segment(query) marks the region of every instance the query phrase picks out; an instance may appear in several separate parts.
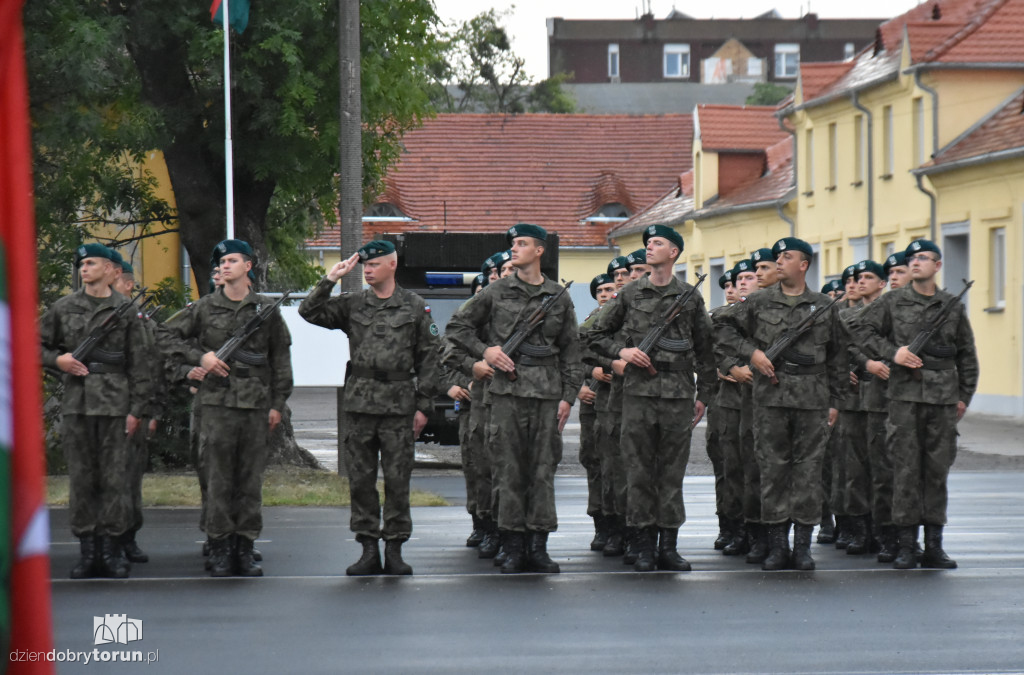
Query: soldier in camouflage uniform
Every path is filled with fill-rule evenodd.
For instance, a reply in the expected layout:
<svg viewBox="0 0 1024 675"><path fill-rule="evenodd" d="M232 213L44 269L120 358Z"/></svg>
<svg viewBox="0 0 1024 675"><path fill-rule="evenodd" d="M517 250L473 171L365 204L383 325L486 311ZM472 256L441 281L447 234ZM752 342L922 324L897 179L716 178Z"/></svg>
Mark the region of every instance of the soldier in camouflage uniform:
<svg viewBox="0 0 1024 675"><path fill-rule="evenodd" d="M700 293L693 293L649 355L636 347L674 301L693 287L674 278L671 268L683 249L683 239L672 227L653 225L645 229L646 263L652 267L651 275L629 284L607 305L588 334L589 347L606 358L623 360L632 365L625 372L621 442L627 469L627 524L636 531L637 559L634 566L637 571L689 571L690 565L677 551L678 529L685 520L682 484L688 459L691 430L702 417L715 385L711 327ZM693 377L696 373L698 384L695 392ZM648 373L652 366L658 374Z"/></svg>
<svg viewBox="0 0 1024 675"><path fill-rule="evenodd" d="M810 540L814 525L820 521L822 500L821 467L828 426L837 417L836 404L845 396L849 381L847 354L839 326L838 309L833 305L773 363L764 351L817 308L829 303L828 297L806 288L805 276L814 252L808 243L789 236L773 245L780 283L752 295L722 320L722 346L734 358L750 363L757 372L754 377L754 415L756 451L761 471L762 499L762 520L767 523L770 551L761 568L768 570L786 569L790 564L801 570L813 570L815 565L810 553ZM795 524L793 557L790 561L789 524Z"/></svg>
<svg viewBox="0 0 1024 675"><path fill-rule="evenodd" d="M63 385L61 439L69 474L71 531L80 541L80 558L69 574L73 579L103 576L126 578L131 571L121 541L132 525L132 502L128 471L131 438L139 432L151 395L151 377L144 328L132 309L118 319L83 364L71 354L108 316L128 301L108 285L113 276L113 253L102 244L88 244L78 247L75 260L84 287L54 303L40 319L43 366L61 370Z"/></svg>
<svg viewBox="0 0 1024 675"><path fill-rule="evenodd" d="M883 266L883 270L888 280L888 285L891 292L903 287L909 283L909 269L905 252L899 251L888 256Z"/></svg>
<svg viewBox="0 0 1024 675"><path fill-rule="evenodd" d="M518 224L507 231L516 273L492 284L462 307L451 320L445 336L476 358L483 358L496 371L488 393L491 404L489 435L491 447L497 459L498 493L498 525L503 534L504 559L502 573L516 573L526 570L550 573L561 571L547 553L547 534L557 528L554 494L554 473L561 456L561 433L582 383L577 321L570 296L564 293L548 312L542 325L531 333L519 354L506 355L500 346L546 298L558 293L562 286L545 278L539 269L547 234L539 225ZM485 328L488 342L481 340L480 330Z"/></svg>
<svg viewBox="0 0 1024 675"><path fill-rule="evenodd" d="M439 361L440 333L423 298L396 285L397 254L392 243L376 239L361 247L355 255L334 265L299 307L299 314L308 322L327 328L343 330L349 337L351 359L346 372L343 408L345 415L345 455L351 493L351 529L364 549L360 559L346 570L349 575L370 575L382 572L378 540L385 539L384 574L412 575L412 568L402 560L401 547L411 536L410 482L414 461L414 442L425 425L440 383ZM369 289L332 298L329 294L338 280L353 270L360 261ZM382 515L377 489L378 461L383 468L385 498Z"/></svg>
<svg viewBox="0 0 1024 675"><path fill-rule="evenodd" d="M848 503L847 454L852 451L858 454L859 441L864 421L861 414L858 391L848 380L845 385L847 389L846 395L838 404L839 415L830 432L826 453L829 460L832 483L829 493L831 498L829 506L836 519L835 544L836 549L845 550L856 539L853 555L865 553L867 542L867 530L848 510ZM860 309L859 291L855 275L856 265L845 267L841 277L843 296L837 304L840 309L841 326L848 345L850 334L848 323L850 313ZM853 371L852 354L848 370Z"/></svg>
<svg viewBox="0 0 1024 675"><path fill-rule="evenodd" d="M931 241L917 239L905 251L911 283L883 296L863 310L858 323L859 342L869 357L894 363L888 383L889 413L887 424L887 446L894 470L892 520L897 529L898 553L892 565L899 570L915 567L916 527L925 525L925 547L920 566L951 569L957 566L943 551L942 538L946 518L948 473L956 454L957 422L961 419L977 387L979 365L971 327L964 304L936 286L935 274L942 268L940 248ZM947 302L952 308L943 324L918 354L914 354L907 346Z"/></svg>
<svg viewBox="0 0 1024 675"><path fill-rule="evenodd" d="M833 475L832 462L833 453L832 449L833 437L835 430L834 426L829 428L825 454L822 464L822 474L823 500L821 522L817 537L817 544L835 544L836 529L831 508ZM835 297L837 293L844 293L842 282L838 279L833 279L822 286L821 293L827 295L830 299Z"/></svg>
<svg viewBox="0 0 1024 675"><path fill-rule="evenodd" d="M158 332L168 354L183 353L187 364L202 367L206 372L194 403L200 407L199 451L203 458L208 487L206 531L210 541L210 576L262 576L263 570L255 561L254 542L262 530L262 481L269 450L269 434L278 426L293 385L290 355L290 335L281 314L276 310L242 346L227 364L215 355L234 332L273 301L252 291L248 275L252 268L252 250L246 242L232 238L217 245L223 289L203 297L160 325Z"/></svg>

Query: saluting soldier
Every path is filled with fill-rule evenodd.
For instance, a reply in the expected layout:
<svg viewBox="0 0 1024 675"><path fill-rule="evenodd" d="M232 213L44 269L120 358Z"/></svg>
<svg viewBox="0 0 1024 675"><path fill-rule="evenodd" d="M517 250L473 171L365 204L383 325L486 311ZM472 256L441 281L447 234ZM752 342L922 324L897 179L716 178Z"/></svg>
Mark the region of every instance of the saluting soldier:
<svg viewBox="0 0 1024 675"><path fill-rule="evenodd" d="M518 324L563 287L543 276L540 266L547 236L545 229L533 224L518 224L506 231L516 272L495 282L463 306L450 321L446 336L476 358L482 358L496 371L489 388L491 407L489 439L497 460L498 492L498 525L503 535L504 558L501 573L529 571L556 573L561 570L547 552L548 534L558 528L554 494L554 473L562 455L561 434L582 383L578 327L572 302L566 292L549 308L542 325L530 334L519 354L507 355L500 344L514 333ZM486 329L487 343L479 337L481 328Z"/></svg>
<svg viewBox="0 0 1024 675"><path fill-rule="evenodd" d="M411 535L410 482L414 461L414 442L425 425L440 382L439 362L440 334L422 297L396 284L397 254L393 243L377 239L361 247L352 257L335 264L299 307L299 314L308 322L327 328L343 330L349 337L351 359L346 372L343 408L345 415L345 455L351 493L351 529L364 549L358 561L346 569L353 576L380 574L409 575L414 570L402 559L401 548ZM335 284L361 262L368 290L329 297ZM381 507L376 486L379 463L383 467L385 497L382 522ZM378 541L385 539L384 565L382 569Z"/></svg>
<svg viewBox="0 0 1024 675"><path fill-rule="evenodd" d="M140 424L150 402L151 382L145 331L134 310L126 310L83 363L71 354L93 331L127 300L108 285L113 278L113 252L102 244L90 243L77 248L75 258L83 287L59 300L40 317L42 365L61 370L63 383L61 440L69 475L71 531L80 541L80 558L69 574L74 579L102 576L128 578L131 566L125 555L122 541L132 524L132 505L129 475L131 437L140 432Z"/></svg>
<svg viewBox="0 0 1024 675"><path fill-rule="evenodd" d="M634 529L637 546L637 559L634 566L637 571L689 571L691 566L677 551L678 528L686 521L682 490L692 429L701 418L716 386L710 322L700 293L692 293L650 354L636 347L672 303L694 287L673 277L672 268L684 248L682 237L671 226L653 225L645 229L646 262L651 268L651 274L627 285L605 308L588 334L590 348L612 359L621 359L631 365L625 371L621 442L626 462L628 487L627 524Z"/></svg>
<svg viewBox="0 0 1024 675"><path fill-rule="evenodd" d="M722 320L722 343L733 356L751 364L754 369L754 435L761 472L762 519L768 526L769 554L761 566L766 570L793 568L810 571L816 566L810 552L810 539L814 526L820 521L822 500L821 469L828 426L836 420L836 404L845 396L849 381L847 356L839 325L838 310L834 305L772 362L764 352L792 327L829 301L827 297L806 287L805 277L814 253L808 243L792 236L777 241L771 251L776 258L779 283L752 295ZM789 525L795 524L793 556L790 560Z"/></svg>
<svg viewBox="0 0 1024 675"><path fill-rule="evenodd" d="M943 531L947 518L947 478L956 454L957 423L968 408L977 386L979 367L973 333L964 304L937 287L935 276L942 267L940 248L932 242L923 239L912 242L905 252L911 283L871 303L860 316L858 334L865 353L875 359L893 362L888 383L889 411L886 442L894 470L892 518L897 531L898 553L892 565L899 570L916 567L915 550L918 525L925 525L925 547L920 566L951 569L958 565L943 550ZM945 322L917 355L908 348L918 334L948 302L953 304Z"/></svg>
<svg viewBox="0 0 1024 675"><path fill-rule="evenodd" d="M167 320L158 330L168 354L183 353L186 364L202 367L205 373L194 403L200 407L199 450L206 467L207 489L206 532L210 542L209 570L212 576L262 576L263 570L255 561L254 544L262 529L262 482L269 451L269 435L280 423L285 404L293 389L289 331L279 311L275 311L246 341L227 364L215 355L234 332L273 301L252 291L248 275L253 266L253 251L247 242L231 238L215 246L223 286L220 291L205 296Z"/></svg>

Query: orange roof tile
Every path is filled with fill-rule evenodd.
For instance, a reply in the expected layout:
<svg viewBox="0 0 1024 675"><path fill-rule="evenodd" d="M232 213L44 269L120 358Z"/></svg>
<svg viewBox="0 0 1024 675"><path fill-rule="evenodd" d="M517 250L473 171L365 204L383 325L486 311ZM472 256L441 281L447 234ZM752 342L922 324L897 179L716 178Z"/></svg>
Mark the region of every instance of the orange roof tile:
<svg viewBox="0 0 1024 675"><path fill-rule="evenodd" d="M982 161L996 153L1024 149L1024 90L1021 90L1002 105L994 110L990 116L939 151L934 159L923 166L924 173L931 173L928 169L939 170L943 168L952 168L954 164L973 159Z"/></svg>
<svg viewBox="0 0 1024 675"><path fill-rule="evenodd" d="M502 231L516 222L533 222L559 234L561 246L605 246L610 223L581 222L607 203L620 202L634 214L657 199L676 181L675 177L691 166L692 116L688 114L652 115L446 114L430 120L403 137L404 151L397 166L389 173L383 198L416 222L364 222L365 241L387 232L418 231L483 232ZM310 246L339 246L340 236L335 228L306 243Z"/></svg>
<svg viewBox="0 0 1024 675"><path fill-rule="evenodd" d="M956 33L944 43L925 56L925 60L949 63L1024 62L1024 0L992 0Z"/></svg>
<svg viewBox="0 0 1024 675"><path fill-rule="evenodd" d="M844 75L854 64L853 60L842 62L821 62L815 63L809 62L800 64L800 84L803 100L807 101L814 98L830 84Z"/></svg>
<svg viewBox="0 0 1024 675"><path fill-rule="evenodd" d="M766 147L782 139L788 134L779 128L774 106L743 106L711 105L696 106L695 134L699 132L702 148L714 151L761 151Z"/></svg>
<svg viewBox="0 0 1024 675"><path fill-rule="evenodd" d="M694 204L693 195L693 170L690 169L679 176L678 184L645 209L632 217L627 221L613 228L608 232L607 237L609 241L615 238L642 231L648 226L654 224L662 224L672 226L683 224L693 211Z"/></svg>
<svg viewBox="0 0 1024 675"><path fill-rule="evenodd" d="M725 196L712 202L705 203L704 207L690 216L695 220L712 216L728 210L740 209L747 206L782 200L788 196L795 195L793 164L793 144L792 137L787 135L785 139L766 149L768 168L764 175L734 189Z"/></svg>

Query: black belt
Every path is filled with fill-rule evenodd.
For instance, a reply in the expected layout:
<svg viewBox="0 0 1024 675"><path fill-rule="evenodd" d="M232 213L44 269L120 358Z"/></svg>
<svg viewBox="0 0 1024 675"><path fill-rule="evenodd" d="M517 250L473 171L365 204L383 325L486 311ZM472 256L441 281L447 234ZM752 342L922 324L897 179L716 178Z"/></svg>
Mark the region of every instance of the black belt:
<svg viewBox="0 0 1024 675"><path fill-rule="evenodd" d="M90 374L123 374L127 371L124 363L106 363L93 361L86 364Z"/></svg>
<svg viewBox="0 0 1024 675"><path fill-rule="evenodd" d="M923 363L922 368L929 370L952 370L956 368L956 364L954 359L942 359L932 358L926 355L921 357Z"/></svg>
<svg viewBox="0 0 1024 675"><path fill-rule="evenodd" d="M414 375L411 371L402 371L370 368L361 366L351 366L350 370L351 376L385 382L389 382L408 381L413 379Z"/></svg>
<svg viewBox="0 0 1024 675"><path fill-rule="evenodd" d="M826 372L826 363L817 364L803 365L789 362L785 362L776 369L786 374L805 375L821 374Z"/></svg>
<svg viewBox="0 0 1024 675"><path fill-rule="evenodd" d="M676 361L669 361L653 360L652 365L658 372L682 372L692 370L692 365L688 360Z"/></svg>
<svg viewBox="0 0 1024 675"><path fill-rule="evenodd" d="M516 364L520 366L547 366L556 365L558 361L557 355L554 355L539 357L522 354Z"/></svg>

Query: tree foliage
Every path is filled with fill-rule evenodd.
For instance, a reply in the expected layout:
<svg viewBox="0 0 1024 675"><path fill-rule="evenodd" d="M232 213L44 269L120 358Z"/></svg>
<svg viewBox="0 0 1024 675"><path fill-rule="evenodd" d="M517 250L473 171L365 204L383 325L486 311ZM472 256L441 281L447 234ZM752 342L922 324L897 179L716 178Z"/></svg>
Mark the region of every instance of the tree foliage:
<svg viewBox="0 0 1024 675"><path fill-rule="evenodd" d="M754 85L754 89L751 95L745 101L746 105L775 105L779 103L792 93L792 90L784 86L766 82L762 82Z"/></svg>

